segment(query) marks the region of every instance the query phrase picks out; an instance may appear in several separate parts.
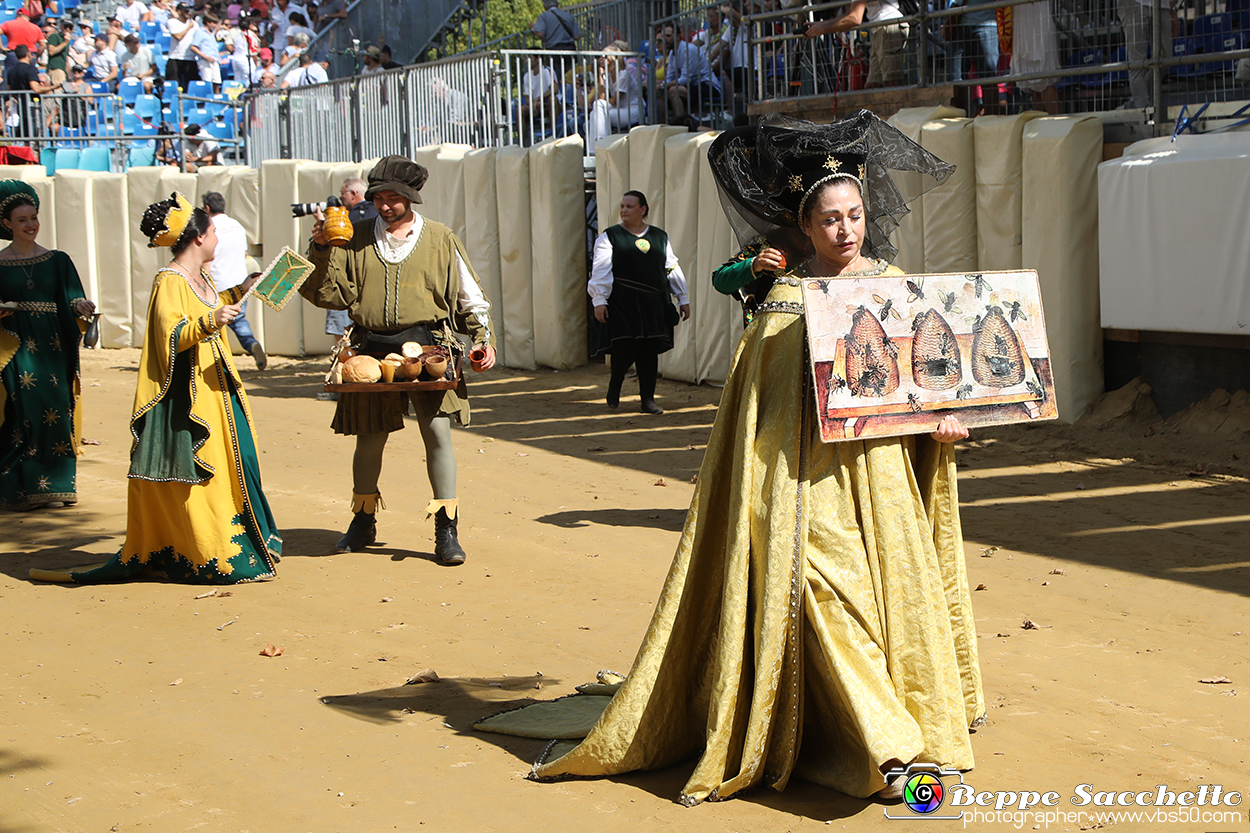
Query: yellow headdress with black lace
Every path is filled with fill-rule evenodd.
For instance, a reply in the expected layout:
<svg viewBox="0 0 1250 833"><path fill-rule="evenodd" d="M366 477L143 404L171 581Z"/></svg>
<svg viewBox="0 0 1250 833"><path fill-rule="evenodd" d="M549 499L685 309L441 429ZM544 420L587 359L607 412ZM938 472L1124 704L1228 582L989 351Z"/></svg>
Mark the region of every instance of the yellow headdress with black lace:
<svg viewBox="0 0 1250 833"><path fill-rule="evenodd" d="M141 229L145 235L149 237L149 247L173 247L179 240L192 216L193 206L185 196L175 190L170 198L150 205L145 211Z"/></svg>
<svg viewBox="0 0 1250 833"><path fill-rule="evenodd" d="M0 180L0 219L7 219L15 200L20 197L30 198L38 211L40 202L37 194L31 185L25 181L14 179ZM11 240L13 236L11 229L0 223L0 239Z"/></svg>

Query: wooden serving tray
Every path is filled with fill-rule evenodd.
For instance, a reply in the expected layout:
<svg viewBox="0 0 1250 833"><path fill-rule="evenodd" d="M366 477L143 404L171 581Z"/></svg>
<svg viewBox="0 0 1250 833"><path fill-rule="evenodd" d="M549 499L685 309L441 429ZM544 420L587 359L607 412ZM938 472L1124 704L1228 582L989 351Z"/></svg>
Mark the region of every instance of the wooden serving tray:
<svg viewBox="0 0 1250 833"><path fill-rule="evenodd" d="M454 370L454 378L444 378L436 380L422 381L359 383L324 383L324 390L328 392L349 393L375 393L417 391L429 391L452 390L456 388L461 378L461 362L462 356L459 351L453 351L453 362L448 369Z"/></svg>

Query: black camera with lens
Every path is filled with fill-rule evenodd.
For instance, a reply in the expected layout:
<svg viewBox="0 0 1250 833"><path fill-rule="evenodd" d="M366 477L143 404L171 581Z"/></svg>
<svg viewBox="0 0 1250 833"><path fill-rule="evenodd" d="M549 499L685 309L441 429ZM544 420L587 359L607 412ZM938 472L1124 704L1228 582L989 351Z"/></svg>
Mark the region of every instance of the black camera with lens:
<svg viewBox="0 0 1250 833"><path fill-rule="evenodd" d="M292 217L299 218L311 215L318 211L324 212L328 207L342 207L342 202L337 196L330 196L325 201L316 203L305 203L291 204Z"/></svg>

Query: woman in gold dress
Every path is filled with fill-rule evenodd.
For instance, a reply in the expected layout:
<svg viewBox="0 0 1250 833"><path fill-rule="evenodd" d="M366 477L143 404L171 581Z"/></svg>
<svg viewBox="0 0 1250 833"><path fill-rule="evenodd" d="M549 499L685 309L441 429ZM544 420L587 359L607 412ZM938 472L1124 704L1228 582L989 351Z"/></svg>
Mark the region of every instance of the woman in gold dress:
<svg viewBox="0 0 1250 833"><path fill-rule="evenodd" d="M31 570L32 578L51 581L93 583L122 580L152 571L185 583L231 584L273 577L282 542L262 490L250 408L222 330L239 312L239 301L259 276L253 275L241 285L217 294L206 270L218 242L209 216L177 193L147 209L140 228L152 246L172 247L172 260L154 277L131 426L132 438L126 539L119 553L100 567L62 572Z"/></svg>
<svg viewBox="0 0 1250 833"><path fill-rule="evenodd" d="M737 128L717 138L708 152L725 204L739 233L787 240L788 253L756 241L714 275L716 288L729 293L751 284L760 303L737 348L676 556L632 671L583 742L556 758L550 747L533 771L537 780L607 775L665 766L697 754L698 761L680 796L685 804L728 797L759 783L781 790L792 775L859 797L896 797L899 783L886 780L890 770L921 761L964 770L974 766L968 728L985 715L962 547L952 442L968 434L953 416L936 423L932 435L821 443L808 364L799 280L812 276L846 278L901 273L884 259L892 252L885 235L907 209L889 169L928 173L940 182L953 170L868 113L831 125L797 124Z"/></svg>

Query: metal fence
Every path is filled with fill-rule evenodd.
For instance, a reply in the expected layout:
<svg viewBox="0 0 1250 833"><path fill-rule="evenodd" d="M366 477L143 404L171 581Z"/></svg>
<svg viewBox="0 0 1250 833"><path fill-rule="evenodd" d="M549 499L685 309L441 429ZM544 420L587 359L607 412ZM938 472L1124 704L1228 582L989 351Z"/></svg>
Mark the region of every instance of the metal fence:
<svg viewBox="0 0 1250 833"><path fill-rule="evenodd" d="M30 148L33 156L51 172L61 168L121 172L133 166L164 164L163 157L186 169L188 162L187 150L220 145L223 159L243 161L242 102L182 95L165 102L152 95L139 96L143 101L133 100L111 92L95 89L81 93L59 92L42 94L25 91L0 92L3 109L0 132L11 156L21 147ZM186 130L196 124L199 130Z"/></svg>
<svg viewBox="0 0 1250 833"><path fill-rule="evenodd" d="M477 147L530 144L545 138L579 135L586 141L587 153L592 154L595 140L645 122L645 89L637 53L504 50L488 53L478 53L400 69L285 90L259 90L247 96L247 162L254 166L273 158L297 158L324 161L362 160L390 154L409 155L417 147L441 143L467 144Z"/></svg>
<svg viewBox="0 0 1250 833"><path fill-rule="evenodd" d="M1104 0L1003 0L994 2L930 8L922 2L919 14L861 23L848 32L808 37L804 30L839 18L850 6L842 2L751 14L753 100L768 101L798 95L832 96L873 86L900 87L955 86L957 102L971 115L1037 108L1055 113L1109 110L1119 107L1157 112L1178 104L1233 100L1250 96L1245 82L1237 79L1237 62L1250 56L1250 13L1234 5L1240 0L1197 0L1196 5L1182 6L1175 16L1157 0L1146 6L1132 0L1118 5Z"/></svg>

